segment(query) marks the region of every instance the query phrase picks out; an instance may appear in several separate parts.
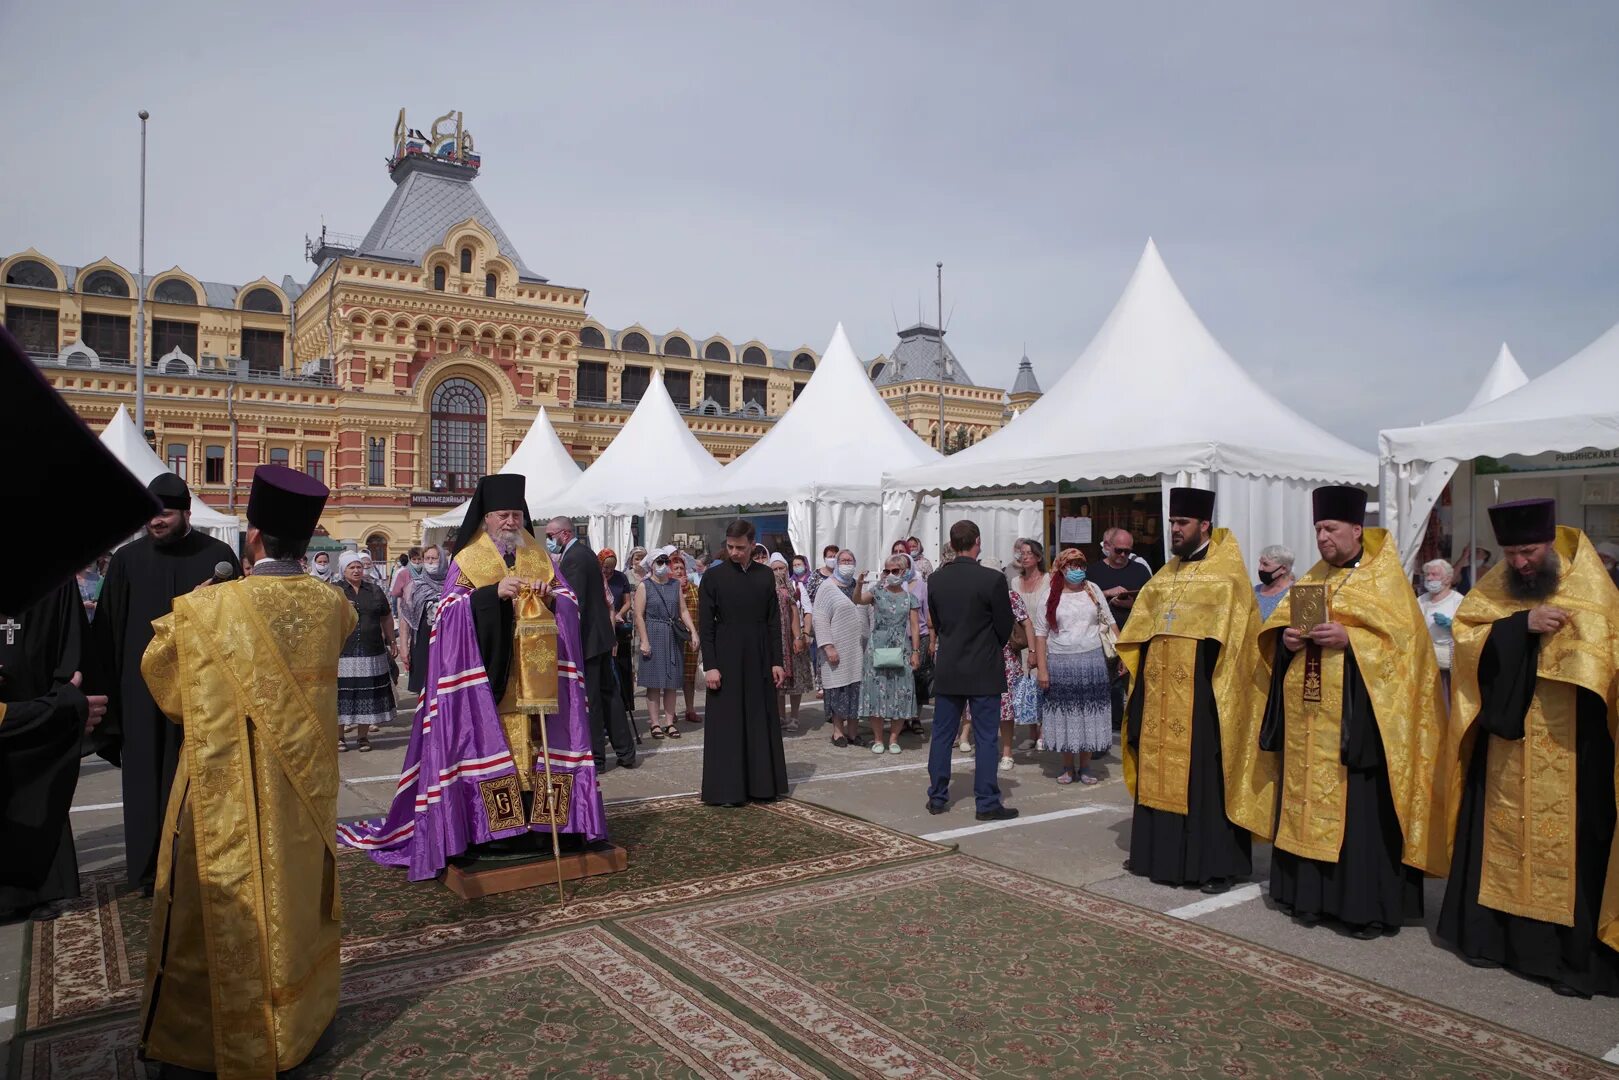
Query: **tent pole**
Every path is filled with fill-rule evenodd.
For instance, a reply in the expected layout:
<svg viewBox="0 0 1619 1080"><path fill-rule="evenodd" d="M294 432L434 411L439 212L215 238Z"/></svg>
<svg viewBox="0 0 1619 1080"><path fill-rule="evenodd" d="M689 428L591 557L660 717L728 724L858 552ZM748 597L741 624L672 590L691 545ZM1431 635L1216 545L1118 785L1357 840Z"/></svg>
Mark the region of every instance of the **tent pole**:
<svg viewBox="0 0 1619 1080"><path fill-rule="evenodd" d="M1477 549L1476 516L1476 458L1469 459L1468 466L1469 539L1468 560L1470 579L1470 588L1477 583L1479 576L1476 554Z"/></svg>

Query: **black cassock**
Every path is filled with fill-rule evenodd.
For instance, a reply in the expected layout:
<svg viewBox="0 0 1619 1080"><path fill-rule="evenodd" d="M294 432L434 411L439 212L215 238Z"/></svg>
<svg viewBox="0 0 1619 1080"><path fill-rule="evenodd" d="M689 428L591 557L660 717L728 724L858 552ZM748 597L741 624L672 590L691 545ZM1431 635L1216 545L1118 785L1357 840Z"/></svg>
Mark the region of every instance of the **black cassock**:
<svg viewBox="0 0 1619 1080"><path fill-rule="evenodd" d="M1221 643L1209 638L1198 643L1193 692L1191 749L1186 816L1135 803L1130 843L1130 872L1167 885L1202 884L1215 879L1244 878L1252 874L1251 833L1228 819L1225 802L1221 732L1212 687L1212 678ZM1127 707L1127 736L1138 755L1142 723L1142 680L1137 680ZM1143 646L1138 670L1145 671L1147 652L1153 645L1150 641Z"/></svg>
<svg viewBox="0 0 1619 1080"><path fill-rule="evenodd" d="M88 707L84 693L70 683L75 672L80 670L87 621L76 583L72 579L17 616L0 615L0 661L4 677L0 698L7 705L0 726L0 891L0 913L79 896L78 867L68 815L78 779L82 736Z"/></svg>
<svg viewBox="0 0 1619 1080"><path fill-rule="evenodd" d="M710 566L699 587L698 630L705 670L718 668L721 678L720 690L706 692L702 802L712 805L739 804L751 799L773 799L788 794L787 770L771 668L783 663L778 601L773 571L768 566L750 563L745 569L728 560Z"/></svg>
<svg viewBox="0 0 1619 1080"><path fill-rule="evenodd" d="M97 687L110 696L107 720L93 735L97 752L121 768L127 873L130 886L150 887L154 880L160 831L178 756L183 729L159 712L141 676L140 661L153 635L151 624L171 611L174 597L187 593L214 574L217 563L230 562L235 576L240 576L240 564L228 545L195 529L171 545L161 546L145 535L115 552L106 575L91 632L106 687Z"/></svg>
<svg viewBox="0 0 1619 1080"><path fill-rule="evenodd" d="M1331 916L1355 928L1377 923L1394 929L1423 915L1422 872L1403 863L1403 834L1393 801L1381 736L1371 699L1351 647L1345 650L1339 759L1347 767L1347 793L1343 841L1337 862L1314 861L1274 847L1270 875L1270 892L1275 902L1296 915ZM1294 656L1278 638L1276 662L1260 736L1261 749L1284 753L1284 676Z"/></svg>
<svg viewBox="0 0 1619 1080"><path fill-rule="evenodd" d="M1480 658L1481 710L1459 811L1451 873L1436 930L1439 938L1469 958L1490 960L1528 975L1548 979L1587 994L1619 994L1619 953L1596 939L1596 918L1600 907L1616 815L1614 795L1614 743L1607 729L1603 700L1582 687L1576 690L1576 832L1574 925L1569 927L1499 911L1478 904L1486 811L1485 771L1489 739L1523 739L1525 720L1535 689L1540 636L1529 631L1526 611L1494 622Z"/></svg>

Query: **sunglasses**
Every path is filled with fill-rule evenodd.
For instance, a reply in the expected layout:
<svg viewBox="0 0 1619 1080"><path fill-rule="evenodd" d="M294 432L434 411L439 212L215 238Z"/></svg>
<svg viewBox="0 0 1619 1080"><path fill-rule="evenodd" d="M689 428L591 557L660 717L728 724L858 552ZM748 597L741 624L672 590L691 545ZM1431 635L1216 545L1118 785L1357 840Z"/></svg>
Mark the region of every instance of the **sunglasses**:
<svg viewBox="0 0 1619 1080"><path fill-rule="evenodd" d="M668 565L668 559L664 557L658 557L653 562L653 566L664 566Z"/></svg>

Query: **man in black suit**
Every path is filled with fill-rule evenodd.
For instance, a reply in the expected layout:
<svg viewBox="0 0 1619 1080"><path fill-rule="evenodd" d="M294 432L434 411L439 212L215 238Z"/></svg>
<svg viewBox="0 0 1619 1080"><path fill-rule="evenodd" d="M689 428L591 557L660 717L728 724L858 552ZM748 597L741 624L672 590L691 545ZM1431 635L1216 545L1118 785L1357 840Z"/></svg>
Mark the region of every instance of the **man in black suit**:
<svg viewBox="0 0 1619 1080"><path fill-rule="evenodd" d="M997 774L1000 698L1007 688L1002 650L1015 629L1006 576L979 564L981 538L977 525L965 519L950 527L950 543L955 555L951 562L935 570L929 579L928 603L935 630L932 638L935 651L935 709L929 760L928 812L935 815L946 811L952 752L964 710L970 713L975 749L974 790L978 820L1003 820L1017 817L1018 810L1002 806Z"/></svg>
<svg viewBox="0 0 1619 1080"><path fill-rule="evenodd" d="M576 536L571 518L558 516L546 524L546 548L560 559L561 573L576 596L580 615L585 684L594 758L597 771L605 771L607 742L610 738L619 765L630 769L638 765L637 753L621 696L613 678L612 655L616 642L599 561L590 546Z"/></svg>

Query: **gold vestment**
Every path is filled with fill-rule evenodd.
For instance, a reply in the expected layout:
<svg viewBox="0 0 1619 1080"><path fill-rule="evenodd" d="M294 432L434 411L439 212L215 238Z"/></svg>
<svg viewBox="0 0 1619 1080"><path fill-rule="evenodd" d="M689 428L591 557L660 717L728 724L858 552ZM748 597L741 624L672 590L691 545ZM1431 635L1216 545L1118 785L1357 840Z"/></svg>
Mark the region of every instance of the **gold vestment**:
<svg viewBox="0 0 1619 1080"><path fill-rule="evenodd" d="M1142 805L1183 815L1188 813L1193 698L1199 641L1208 638L1221 642L1211 681L1220 730L1226 812L1229 820L1263 839L1270 839L1274 814L1277 768L1275 755L1258 749L1258 730L1262 701L1256 701L1251 675L1256 665L1257 608L1238 544L1225 529L1215 529L1204 558L1187 564L1175 557L1142 588L1120 635L1117 649L1129 673L1132 692L1138 679L1143 680L1140 753L1123 740L1124 776L1129 789ZM1142 649L1146 648L1146 670L1141 670Z"/></svg>
<svg viewBox="0 0 1619 1080"><path fill-rule="evenodd" d="M1363 552L1358 566L1339 569L1321 560L1299 582L1327 585L1329 621L1344 625L1374 711L1393 801L1403 836L1402 862L1434 876L1448 870L1449 853L1441 756L1446 720L1437 661L1414 593L1387 530L1367 527L1362 534ZM1339 860L1344 836L1348 772L1340 757L1346 650L1322 648L1318 670L1307 662L1306 649L1294 656L1283 681L1284 736L1280 809L1274 845L1298 856L1326 862ZM1279 637L1291 623L1291 605L1285 596L1261 630L1254 686L1262 701L1268 695Z"/></svg>
<svg viewBox="0 0 1619 1080"><path fill-rule="evenodd" d="M1572 622L1556 633L1540 635L1536 684L1521 740L1489 738L1486 763L1484 845L1478 903L1495 910L1565 926L1573 926L1576 876L1576 691L1583 687L1604 701L1610 734L1619 737L1619 694L1614 691L1619 670L1619 598L1588 538L1579 530L1560 526L1553 544L1561 560L1557 592L1543 600L1518 599L1508 591L1505 562L1485 574L1459 607L1454 621L1453 722L1445 759L1451 767L1446 788L1450 795L1449 835L1454 837L1461 793L1479 731L1477 722L1482 706L1478 666L1494 622L1545 603L1571 613ZM1600 939L1619 949L1619 836L1616 832L1598 924ZM1619 798L1619 768L1616 764L1615 791Z"/></svg>
<svg viewBox="0 0 1619 1080"><path fill-rule="evenodd" d="M341 912L336 867L338 658L358 616L340 592L315 578L250 577L209 587L175 599L172 612L154 623L155 634L142 659L142 674L159 708L185 727L185 735L167 809L157 865L143 1007L142 1047L150 1058L227 1077L268 1078L303 1061L336 1013Z"/></svg>
<svg viewBox="0 0 1619 1080"><path fill-rule="evenodd" d="M475 541L456 553L456 562L464 583L476 589L496 585L507 576L516 576L525 584L514 602L516 621L511 666L504 695L496 705L508 747L517 765L517 778L522 790L530 790L536 755L533 726L544 713L558 711L558 665L557 626L554 613L546 607L532 582L551 583L556 575L550 555L526 530L521 532L513 566L509 567L489 534L480 530Z"/></svg>

